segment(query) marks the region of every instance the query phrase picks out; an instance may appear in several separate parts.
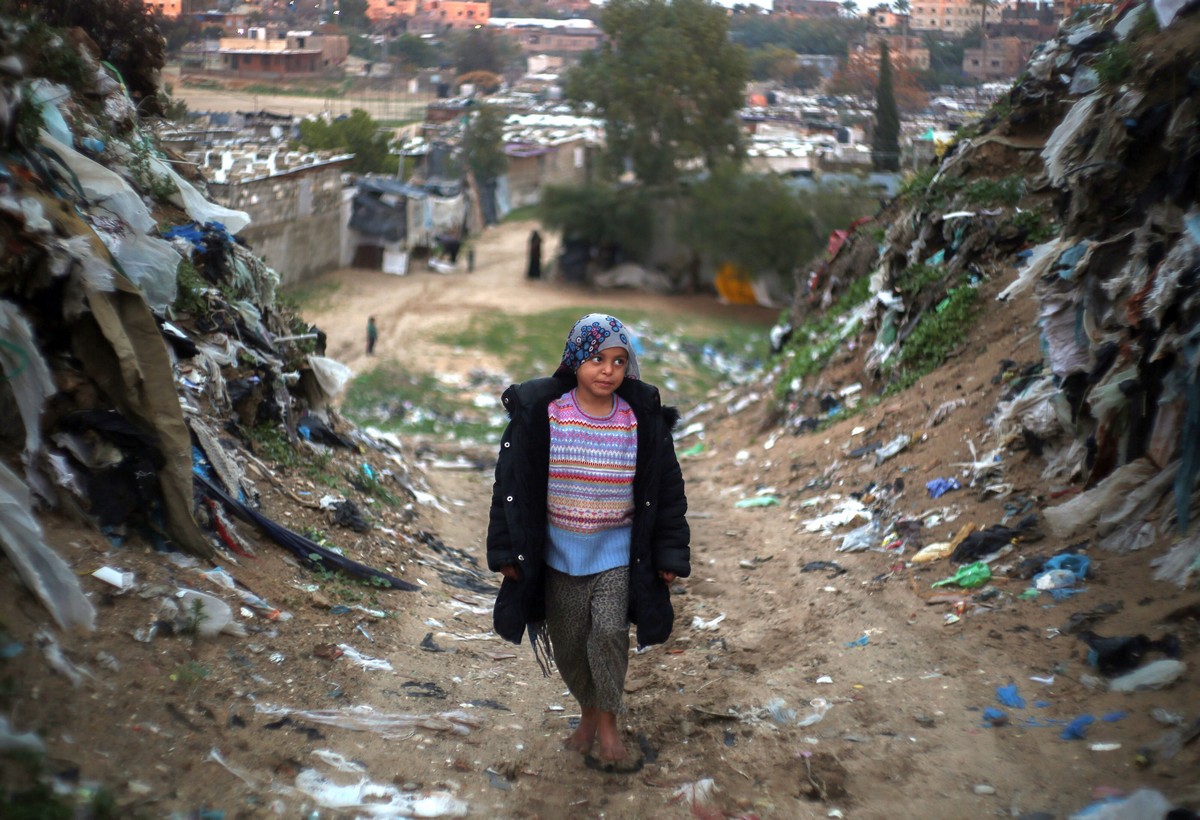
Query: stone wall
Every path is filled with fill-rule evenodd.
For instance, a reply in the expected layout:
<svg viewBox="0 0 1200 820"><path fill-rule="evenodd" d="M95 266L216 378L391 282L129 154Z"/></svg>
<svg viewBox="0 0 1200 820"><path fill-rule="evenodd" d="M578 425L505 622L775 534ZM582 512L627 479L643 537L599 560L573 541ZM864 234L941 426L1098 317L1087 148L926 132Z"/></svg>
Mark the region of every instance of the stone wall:
<svg viewBox="0 0 1200 820"><path fill-rule="evenodd" d="M210 194L220 203L249 213L253 221L239 235L279 273L283 284L294 284L341 267L344 224L341 174L345 164L341 161L321 164L261 178L224 184L209 183Z"/></svg>

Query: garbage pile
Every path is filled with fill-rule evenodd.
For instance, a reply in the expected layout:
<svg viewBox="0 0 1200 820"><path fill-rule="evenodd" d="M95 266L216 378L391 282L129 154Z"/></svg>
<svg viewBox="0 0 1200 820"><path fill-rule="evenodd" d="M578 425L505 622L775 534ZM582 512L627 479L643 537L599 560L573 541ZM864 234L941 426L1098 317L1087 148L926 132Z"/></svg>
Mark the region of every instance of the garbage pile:
<svg viewBox="0 0 1200 820"><path fill-rule="evenodd" d="M46 543L34 510L48 507L95 526L115 545L137 535L158 548L210 559L253 551L234 520L252 524L307 566L369 580L377 586L411 590L418 586L352 559L335 547L272 522L259 503L268 489L315 509L322 505L286 486L267 462L272 442L326 459L335 450L356 465L357 483L382 495L394 487L412 501L437 504L410 476L397 441L344 428L330 404L352 374L342 365L323 356L324 336L277 303L278 275L236 237L250 218L207 200L200 180L185 178L142 123L116 70L99 62L84 32L59 36L36 24L3 19L0 23L0 235L5 250L0 265L0 542L26 583L62 627L94 628L95 613L70 568ZM326 498L331 519L359 533L372 525L348 498Z"/></svg>
<svg viewBox="0 0 1200 820"><path fill-rule="evenodd" d="M813 295L800 297L791 315L782 386L791 431L811 430L840 407L838 388L860 379L879 392L904 388L941 363L956 348L981 310L985 286L1002 300L1036 298L1043 356L1034 361L1006 363L1007 391L990 420L998 454L1015 445L1045 459L1044 479L1062 484L1082 480L1085 492L1046 512L1046 526L1059 538L1068 539L1095 525L1100 547L1118 552L1145 548L1169 532L1182 539L1156 562L1158 578L1186 586L1200 570L1200 532L1188 526L1196 516L1200 421L1200 309L1192 287L1200 269L1200 19L1195 3L1149 2L1106 9L1041 46L1008 96L982 123L949 148L938 166L917 177L876 224L890 225L877 247L879 235L862 226L840 243L814 301L833 305L869 272L869 297L843 310L841 322L826 322L820 339L799 332L812 312ZM806 357L830 361L834 352L849 353L854 363L789 381L787 372L811 372L795 362Z"/></svg>

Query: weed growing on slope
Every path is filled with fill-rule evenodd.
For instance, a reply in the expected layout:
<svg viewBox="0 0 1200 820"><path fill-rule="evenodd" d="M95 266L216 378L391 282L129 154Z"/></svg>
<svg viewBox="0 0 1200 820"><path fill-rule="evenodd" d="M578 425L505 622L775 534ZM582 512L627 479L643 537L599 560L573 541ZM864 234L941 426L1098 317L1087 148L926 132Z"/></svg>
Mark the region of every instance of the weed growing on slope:
<svg viewBox="0 0 1200 820"><path fill-rule="evenodd" d="M963 284L949 290L945 299L922 315L916 327L903 343L886 392L891 395L902 391L941 365L945 359L965 339L968 328L978 312L978 290L972 286Z"/></svg>

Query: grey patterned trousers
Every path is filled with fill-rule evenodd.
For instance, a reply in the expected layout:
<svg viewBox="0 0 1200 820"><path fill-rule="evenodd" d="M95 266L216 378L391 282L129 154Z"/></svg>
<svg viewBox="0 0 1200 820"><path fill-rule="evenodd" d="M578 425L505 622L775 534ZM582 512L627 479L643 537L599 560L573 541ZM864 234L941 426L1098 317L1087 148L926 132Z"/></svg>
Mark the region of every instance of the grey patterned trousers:
<svg viewBox="0 0 1200 820"><path fill-rule="evenodd" d="M616 713L624 711L623 693L628 664L629 642L628 604L629 568L625 566L586 576L571 576L547 567L547 627L556 665L568 688L581 707Z"/></svg>

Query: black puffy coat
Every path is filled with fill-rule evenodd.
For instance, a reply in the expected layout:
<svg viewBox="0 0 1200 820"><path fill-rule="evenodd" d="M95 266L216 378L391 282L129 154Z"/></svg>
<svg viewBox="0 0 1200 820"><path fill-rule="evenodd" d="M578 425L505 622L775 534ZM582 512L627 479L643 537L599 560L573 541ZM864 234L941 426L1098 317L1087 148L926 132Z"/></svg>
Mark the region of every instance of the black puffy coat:
<svg viewBox="0 0 1200 820"><path fill-rule="evenodd" d="M487 541L487 563L493 572L508 564L519 566L521 580L504 579L494 609L494 630L505 639L519 644L528 624L545 621L545 576L546 516L550 434L547 404L575 386L574 376L536 379L507 388L502 399L510 420L502 438L495 475ZM664 569L684 578L690 574L690 530L686 518L687 505L682 476L670 434L679 416L676 409L662 406L658 389L639 380L626 378L616 392L629 403L638 421L637 454L633 491L635 509L631 537L629 620L636 625L638 645L662 644L670 635L674 615L668 585L656 574Z"/></svg>

